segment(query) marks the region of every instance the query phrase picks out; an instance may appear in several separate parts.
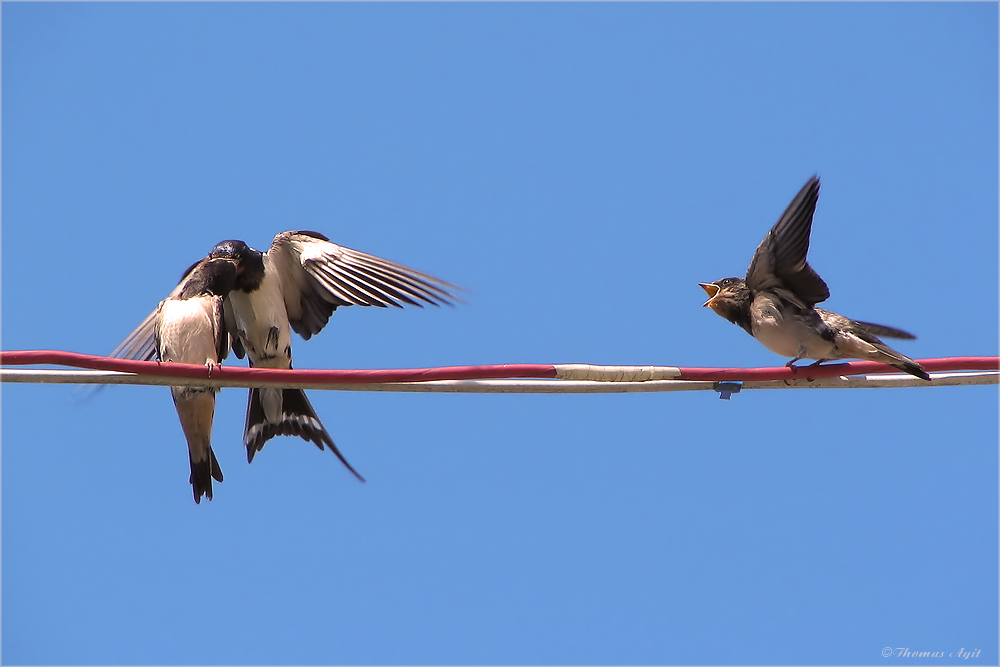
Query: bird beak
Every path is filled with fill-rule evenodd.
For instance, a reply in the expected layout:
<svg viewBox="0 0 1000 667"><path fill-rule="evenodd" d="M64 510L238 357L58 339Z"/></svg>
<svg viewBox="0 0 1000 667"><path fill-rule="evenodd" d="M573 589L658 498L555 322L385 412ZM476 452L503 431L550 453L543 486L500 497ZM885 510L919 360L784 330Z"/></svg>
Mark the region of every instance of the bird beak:
<svg viewBox="0 0 1000 667"><path fill-rule="evenodd" d="M710 298L703 305L703 307L709 307L713 299L717 296L720 291L720 287L718 285L711 283L699 283L699 286L707 293Z"/></svg>

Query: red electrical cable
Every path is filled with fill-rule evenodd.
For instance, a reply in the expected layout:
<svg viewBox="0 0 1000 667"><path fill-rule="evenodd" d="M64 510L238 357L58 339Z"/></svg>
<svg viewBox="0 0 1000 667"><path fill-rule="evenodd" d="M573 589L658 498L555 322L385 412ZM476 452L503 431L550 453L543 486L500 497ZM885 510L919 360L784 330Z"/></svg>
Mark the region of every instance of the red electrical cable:
<svg viewBox="0 0 1000 667"><path fill-rule="evenodd" d="M555 378L555 366L538 364L512 364L481 366L464 366L418 369L320 370L294 370L237 367L217 365L210 370L205 365L168 362L126 360L61 351L14 351L0 352L0 365L58 365L97 370L114 371L147 375L201 378L305 381L321 383L361 383L416 382L428 380L518 378Z"/></svg>
<svg viewBox="0 0 1000 667"><path fill-rule="evenodd" d="M249 380L289 381L340 384L512 378L557 378L562 365L540 364L508 364L409 369L331 370L290 370L217 366L211 369L202 365L165 362L126 360L61 351L0 351L0 365L54 365L155 376ZM854 361L813 366L762 368L676 368L679 373L670 379L705 381L756 381L802 379L878 373L900 373L898 369L874 361ZM929 372L973 370L1000 370L1000 358L993 356L955 357L916 360Z"/></svg>

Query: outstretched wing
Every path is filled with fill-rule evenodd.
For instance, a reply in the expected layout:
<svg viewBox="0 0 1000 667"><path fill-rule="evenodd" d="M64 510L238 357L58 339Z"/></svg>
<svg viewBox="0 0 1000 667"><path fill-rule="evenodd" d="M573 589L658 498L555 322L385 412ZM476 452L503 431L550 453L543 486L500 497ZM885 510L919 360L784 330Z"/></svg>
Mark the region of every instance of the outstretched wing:
<svg viewBox="0 0 1000 667"><path fill-rule="evenodd" d="M324 235L311 231L287 231L276 236L267 254L280 277L285 305L292 329L306 339L322 330L336 307L355 305L380 307L410 305L451 305L458 299L452 291L461 289L455 285L397 263L332 243Z"/></svg>
<svg viewBox="0 0 1000 667"><path fill-rule="evenodd" d="M802 188L773 227L764 238L754 255L746 276L747 285L755 292L768 289L785 288L800 300L804 306L810 307L827 299L830 293L826 284L809 265L806 260L809 247L812 220L819 194L819 179L815 175Z"/></svg>

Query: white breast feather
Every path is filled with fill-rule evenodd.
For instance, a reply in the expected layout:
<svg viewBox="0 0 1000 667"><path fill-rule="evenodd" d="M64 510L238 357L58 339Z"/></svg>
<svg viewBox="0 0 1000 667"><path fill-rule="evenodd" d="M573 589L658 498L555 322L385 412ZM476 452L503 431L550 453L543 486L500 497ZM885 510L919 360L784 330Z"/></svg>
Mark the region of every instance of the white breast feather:
<svg viewBox="0 0 1000 667"><path fill-rule="evenodd" d="M212 301L219 297L200 297L184 300L165 300L161 306L159 335L161 355L161 360L197 364L218 363L218 352L216 343L218 334L217 324L212 315L216 306Z"/></svg>
<svg viewBox="0 0 1000 667"><path fill-rule="evenodd" d="M283 351L291 346L291 331L285 307L280 276L275 270L269 257L264 254L265 276L258 289L248 294L238 291L231 292L229 296L237 326L249 344L248 352L255 364L267 367L288 368L288 363L284 358ZM277 350L279 358L262 361L259 352L265 350L269 333L272 327L277 327L279 332Z"/></svg>

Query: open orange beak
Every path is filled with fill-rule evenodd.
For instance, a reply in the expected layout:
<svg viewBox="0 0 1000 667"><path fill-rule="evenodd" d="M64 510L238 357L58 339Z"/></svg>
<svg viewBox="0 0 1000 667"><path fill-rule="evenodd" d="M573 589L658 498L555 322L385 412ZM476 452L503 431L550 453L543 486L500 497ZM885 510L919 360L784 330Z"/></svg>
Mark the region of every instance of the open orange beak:
<svg viewBox="0 0 1000 667"><path fill-rule="evenodd" d="M717 285L712 283L699 283L699 286L707 293L710 298L703 305L703 307L709 307L714 298L719 294L721 288Z"/></svg>

